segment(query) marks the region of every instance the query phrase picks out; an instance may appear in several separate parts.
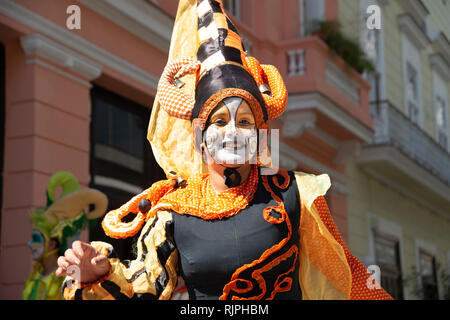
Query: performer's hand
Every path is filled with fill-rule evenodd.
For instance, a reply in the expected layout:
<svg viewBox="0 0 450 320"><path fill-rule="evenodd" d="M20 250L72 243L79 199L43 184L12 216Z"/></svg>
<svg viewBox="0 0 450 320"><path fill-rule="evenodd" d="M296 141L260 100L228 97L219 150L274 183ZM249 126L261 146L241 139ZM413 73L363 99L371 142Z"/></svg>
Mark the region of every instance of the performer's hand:
<svg viewBox="0 0 450 320"><path fill-rule="evenodd" d="M110 264L108 258L104 255L100 253L89 244L81 241L75 241L72 246L72 248L66 250L64 256L60 256L57 261L58 265L58 269L55 271L57 276L73 276L70 266L77 266L79 269L78 275L79 279L74 279L84 283L94 282L107 274L110 269Z"/></svg>

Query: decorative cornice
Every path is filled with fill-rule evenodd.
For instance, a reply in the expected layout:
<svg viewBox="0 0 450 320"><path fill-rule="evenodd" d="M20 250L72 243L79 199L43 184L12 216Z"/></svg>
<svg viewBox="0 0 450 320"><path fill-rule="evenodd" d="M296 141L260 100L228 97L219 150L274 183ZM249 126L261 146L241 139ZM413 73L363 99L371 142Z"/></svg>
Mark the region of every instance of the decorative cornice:
<svg viewBox="0 0 450 320"><path fill-rule="evenodd" d="M82 54L83 55L126 76L151 88L156 90L158 83L158 78L129 62L107 51L87 40L54 23L13 1L9 0L2 0L0 3L0 13L1 13L47 37L56 41L64 46Z"/></svg>
<svg viewBox="0 0 450 320"><path fill-rule="evenodd" d="M391 0L377 0L377 3L382 6L384 6L388 5L393 1Z"/></svg>
<svg viewBox="0 0 450 320"><path fill-rule="evenodd" d="M424 26L426 22L426 18L429 14L430 13L426 7L423 3L422 0L400 0L400 3L406 11L416 22L419 26Z"/></svg>
<svg viewBox="0 0 450 320"><path fill-rule="evenodd" d="M450 187L441 181L427 170L405 155L395 147L386 145L381 145L379 146L367 146L362 149L358 158L357 162L363 166L373 163L379 163L383 162L388 163L400 172L412 179L423 185L432 192L439 196L448 203L450 204ZM383 173L378 171L377 176L381 179ZM414 188L402 186L406 191ZM364 170L371 170L368 165ZM446 216L450 219L450 215L447 211ZM444 210L438 210L441 212L445 212L445 208ZM392 185L397 182L392 181ZM411 198L415 198L412 194Z"/></svg>
<svg viewBox="0 0 450 320"><path fill-rule="evenodd" d="M417 46L419 50L423 49L430 43L426 34L426 31L419 27L412 17L408 14L403 14L397 17L397 21L400 29L410 40L412 42Z"/></svg>
<svg viewBox="0 0 450 320"><path fill-rule="evenodd" d="M345 73L335 64L327 60L326 63L326 79L329 84L333 86L337 89L348 98L353 101L357 104L359 104L359 85L353 81L348 77L346 73Z"/></svg>
<svg viewBox="0 0 450 320"><path fill-rule="evenodd" d="M325 173L329 175L332 181L332 188L341 193L345 195L350 194L350 190L347 184L347 177L333 169L321 163L316 160L309 157L299 151L280 141L279 147L280 157L280 167L284 163L293 168L293 162L302 164L312 169Z"/></svg>
<svg viewBox="0 0 450 320"><path fill-rule="evenodd" d="M441 54L437 53L436 53L429 56L429 60L430 62L431 68L435 71L441 76L444 81L449 82L450 82L450 66L444 59Z"/></svg>
<svg viewBox="0 0 450 320"><path fill-rule="evenodd" d="M121 0L77 0L82 4L123 28L139 38L168 54L174 21L174 20L154 5L144 0L129 0L125 1Z"/></svg>
<svg viewBox="0 0 450 320"><path fill-rule="evenodd" d="M368 142L372 142L373 131L350 114L321 94L319 93L309 93L305 94L290 95L286 112L286 113L297 110L313 110L315 109L333 120L354 134L363 141Z"/></svg>
<svg viewBox="0 0 450 320"><path fill-rule="evenodd" d="M78 54L39 34L30 34L20 38L21 45L24 51L26 56L35 56L43 58L63 68L66 68L73 72L90 81L94 80L100 76L102 71L102 66Z"/></svg>
<svg viewBox="0 0 450 320"><path fill-rule="evenodd" d="M355 141L343 141L340 145L338 152L333 160L333 163L337 165L345 165L350 161L357 158L359 156L361 148L361 144L359 142Z"/></svg>
<svg viewBox="0 0 450 320"><path fill-rule="evenodd" d="M450 42L443 32L442 31L438 31L434 33L434 36L431 36L432 43L438 53L440 53L445 60L447 64L450 64Z"/></svg>
<svg viewBox="0 0 450 320"><path fill-rule="evenodd" d="M304 130L308 128L312 128L315 126L316 118L316 114L312 111L306 111L298 110L300 111L285 112L282 117L283 122L282 133L283 137L288 138L296 138L300 137Z"/></svg>

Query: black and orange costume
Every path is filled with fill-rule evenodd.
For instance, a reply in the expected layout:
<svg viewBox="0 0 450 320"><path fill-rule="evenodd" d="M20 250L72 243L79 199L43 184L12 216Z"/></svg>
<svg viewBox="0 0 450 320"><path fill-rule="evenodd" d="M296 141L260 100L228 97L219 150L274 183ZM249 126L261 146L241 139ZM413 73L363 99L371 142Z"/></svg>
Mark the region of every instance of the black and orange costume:
<svg viewBox="0 0 450 320"><path fill-rule="evenodd" d="M270 156L261 158L253 165L248 179L242 184L217 193L213 190L201 159L196 158L195 152L211 111L225 98L237 96L247 101L254 115L258 130L268 129L268 121L277 118L284 110L287 103L287 91L276 67L260 64L255 58L247 57L236 29L225 13L220 0L181 0L176 18L168 64L161 77L149 127L149 139L158 162L168 175L168 180L159 181L118 209L108 213L103 221L104 232L111 237L124 238L140 233L137 245L137 258L132 261L121 261L115 257L113 248L104 242L92 242L93 246L110 258L111 269L105 277L93 284L72 286L68 278L62 290L66 299L119 299L124 298L171 299L180 274L185 281L191 299L392 299L385 291L368 285L370 275L364 265L350 253L337 230L327 206L324 197L331 184L328 175L315 175L281 170L271 175L263 174L263 164ZM131 212L136 214L134 220L126 223L121 220Z"/></svg>

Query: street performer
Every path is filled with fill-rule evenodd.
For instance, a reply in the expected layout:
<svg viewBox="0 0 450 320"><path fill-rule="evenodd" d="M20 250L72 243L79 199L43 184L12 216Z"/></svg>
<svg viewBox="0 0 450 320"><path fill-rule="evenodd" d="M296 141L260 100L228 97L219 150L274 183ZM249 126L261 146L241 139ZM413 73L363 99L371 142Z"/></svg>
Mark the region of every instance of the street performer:
<svg viewBox="0 0 450 320"><path fill-rule="evenodd" d="M260 64L257 59L246 54L239 33L225 12L221 0L181 0L175 22L168 63L161 76L149 126L148 137L159 165L165 170L168 179L156 183L121 207L108 213L102 223L106 235L115 238L126 238L140 233L135 261L121 261L114 257L113 246L102 242L83 243L78 241L58 261L58 275L69 275L68 266L79 265L80 279L67 278L63 286L65 299L171 299L179 277L183 278L190 300L217 299L221 300L304 299L392 299L380 286L367 286L371 276L364 265L352 255L337 229L324 197L331 184L328 175L315 175L273 168L275 154L268 151L268 122L280 116L287 106L287 93L282 77L274 66ZM130 213L137 214L130 223L121 220Z"/></svg>

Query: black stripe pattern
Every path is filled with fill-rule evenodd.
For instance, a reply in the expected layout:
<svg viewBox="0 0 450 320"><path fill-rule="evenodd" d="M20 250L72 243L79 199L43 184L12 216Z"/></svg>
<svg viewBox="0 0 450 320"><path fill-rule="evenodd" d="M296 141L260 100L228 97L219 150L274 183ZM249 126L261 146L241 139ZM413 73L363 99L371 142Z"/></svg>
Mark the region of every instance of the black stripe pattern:
<svg viewBox="0 0 450 320"><path fill-rule="evenodd" d="M118 271L113 271L114 276L110 277L98 284L93 285L102 288L108 293L109 297L118 300L130 299L155 300L160 298L163 293L162 298L169 299L171 294L170 289L166 290L170 282L172 290L176 284L177 276L176 272L178 265L177 256L173 256L176 249L173 239L173 232L172 215L165 211L164 218L160 218L159 214L153 218L153 221L149 221L139 239L138 256L136 260L132 261L120 261L116 258L110 258L111 263ZM72 287L73 281L69 279L62 286L63 297L71 299L95 298L95 291L91 291L87 294L83 295L83 290L90 290L89 287L78 289ZM142 279L144 274L148 282L152 277L151 273L156 272L152 276L157 276L154 283L143 284ZM149 247L154 245L156 239L161 239L162 237L163 241L155 247ZM108 250L108 257L114 256L114 251ZM108 244L102 243L103 246Z"/></svg>
<svg viewBox="0 0 450 320"><path fill-rule="evenodd" d="M207 41L203 42L200 46L197 53L197 57L200 62L203 62L216 53L221 52L225 60L226 61L230 61L238 63L242 65L241 52L235 48L225 46L225 40L228 35L229 31L226 29L213 26L214 20L214 14L223 14L227 22L228 29L233 31L239 35L238 31L229 19L227 18L218 2L214 0L202 0L197 3L198 8L206 3L209 4L209 9L206 13L202 12L199 12L198 23L198 29L205 28L216 28L219 35L218 38L214 38L210 37Z"/></svg>

